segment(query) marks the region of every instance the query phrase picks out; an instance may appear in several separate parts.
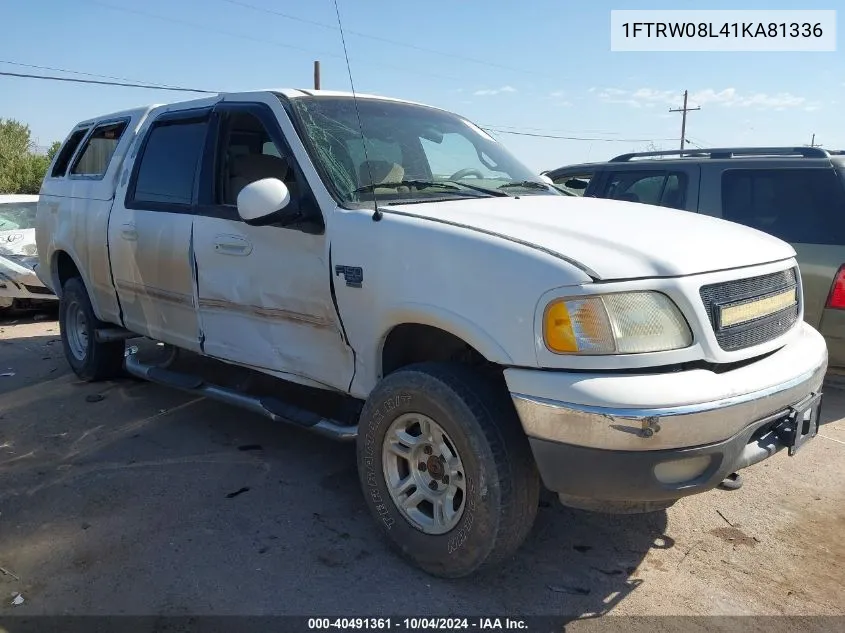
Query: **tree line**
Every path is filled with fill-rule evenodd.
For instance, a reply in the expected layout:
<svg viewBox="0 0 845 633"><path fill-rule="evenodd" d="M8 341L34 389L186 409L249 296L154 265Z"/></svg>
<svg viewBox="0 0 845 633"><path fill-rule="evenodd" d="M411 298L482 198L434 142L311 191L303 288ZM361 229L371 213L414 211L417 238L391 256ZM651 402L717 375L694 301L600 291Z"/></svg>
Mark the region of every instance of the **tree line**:
<svg viewBox="0 0 845 633"><path fill-rule="evenodd" d="M37 153L29 126L14 119L0 119L0 194L38 194L45 174L55 154L62 145L58 140L51 145L46 155Z"/></svg>

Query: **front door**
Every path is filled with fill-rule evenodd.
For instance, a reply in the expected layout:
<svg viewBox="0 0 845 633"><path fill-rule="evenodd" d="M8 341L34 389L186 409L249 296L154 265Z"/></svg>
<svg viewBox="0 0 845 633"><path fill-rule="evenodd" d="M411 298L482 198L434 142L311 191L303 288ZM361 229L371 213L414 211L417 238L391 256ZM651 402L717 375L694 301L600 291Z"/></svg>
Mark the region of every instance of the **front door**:
<svg viewBox="0 0 845 633"><path fill-rule="evenodd" d="M351 382L354 366L353 352L346 342L331 293L328 241L325 231L306 231L293 227L247 225L240 219L236 205L238 192L251 181L271 177L284 181L292 192L290 205L317 205L287 143L276 118L286 116L279 102L268 98L263 102L223 102L216 107L212 125L214 132L203 169L201 199L193 231L200 324L205 354L256 368L283 373L287 377L345 390Z"/></svg>

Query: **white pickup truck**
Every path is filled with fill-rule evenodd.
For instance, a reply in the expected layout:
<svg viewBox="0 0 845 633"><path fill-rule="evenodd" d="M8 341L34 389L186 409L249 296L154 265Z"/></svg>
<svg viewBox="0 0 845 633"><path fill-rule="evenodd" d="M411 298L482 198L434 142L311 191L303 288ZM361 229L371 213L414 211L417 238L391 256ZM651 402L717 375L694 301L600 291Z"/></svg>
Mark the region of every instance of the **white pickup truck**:
<svg viewBox="0 0 845 633"><path fill-rule="evenodd" d="M791 246L744 226L694 214L624 202L568 197L549 186L483 130L456 114L415 103L366 95L287 89L231 94L120 112L84 121L72 129L43 181L37 216L38 274L59 297L61 334L68 362L81 378L92 381L132 375L212 398L341 440L356 441L361 487L376 522L401 553L432 575L462 577L512 556L531 530L542 483L570 506L613 512L661 510L685 496L715 488L727 475L787 448L790 455L816 434L827 351L822 337L803 321L802 284ZM246 372L279 386L261 391L213 380L203 373L143 361L125 341L142 336L232 372ZM354 405L352 415L334 417L283 396L293 383L315 394L312 404L339 398Z"/></svg>

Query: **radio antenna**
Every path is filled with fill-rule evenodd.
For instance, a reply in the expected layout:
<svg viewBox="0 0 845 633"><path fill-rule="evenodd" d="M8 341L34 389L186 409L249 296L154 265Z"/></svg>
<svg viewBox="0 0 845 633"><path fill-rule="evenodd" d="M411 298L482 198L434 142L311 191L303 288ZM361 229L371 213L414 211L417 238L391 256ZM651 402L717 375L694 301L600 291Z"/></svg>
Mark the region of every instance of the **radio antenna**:
<svg viewBox="0 0 845 633"><path fill-rule="evenodd" d="M334 0L338 24L342 41L347 69L348 73L359 130L361 137L364 153L365 162L371 182L374 207L374 212L372 216L372 221L380 221L382 218L382 213L379 209L377 199L375 192L375 184L370 163L368 156L365 137L352 76L339 9L337 0Z"/></svg>

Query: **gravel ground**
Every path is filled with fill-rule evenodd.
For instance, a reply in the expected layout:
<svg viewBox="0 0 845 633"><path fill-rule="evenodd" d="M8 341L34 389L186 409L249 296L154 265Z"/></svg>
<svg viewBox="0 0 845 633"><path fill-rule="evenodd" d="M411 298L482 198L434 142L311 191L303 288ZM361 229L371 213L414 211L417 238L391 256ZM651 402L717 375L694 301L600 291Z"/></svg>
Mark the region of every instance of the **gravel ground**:
<svg viewBox="0 0 845 633"><path fill-rule="evenodd" d="M457 614L561 615L605 613L625 615L845 615L845 391L832 384L826 393L825 420L832 421L793 459L781 454L744 472L745 485L738 491L715 491L682 500L666 512L637 516L603 516L544 503L530 538L514 561L495 572L458 581L440 581L410 567L391 553L374 528L359 491L352 448L212 402L135 380L83 385L71 374L63 356L54 315L20 316L0 321L0 375L0 399L0 615L81 614L295 614L302 615ZM12 593L21 593L25 603L13 607Z"/></svg>

